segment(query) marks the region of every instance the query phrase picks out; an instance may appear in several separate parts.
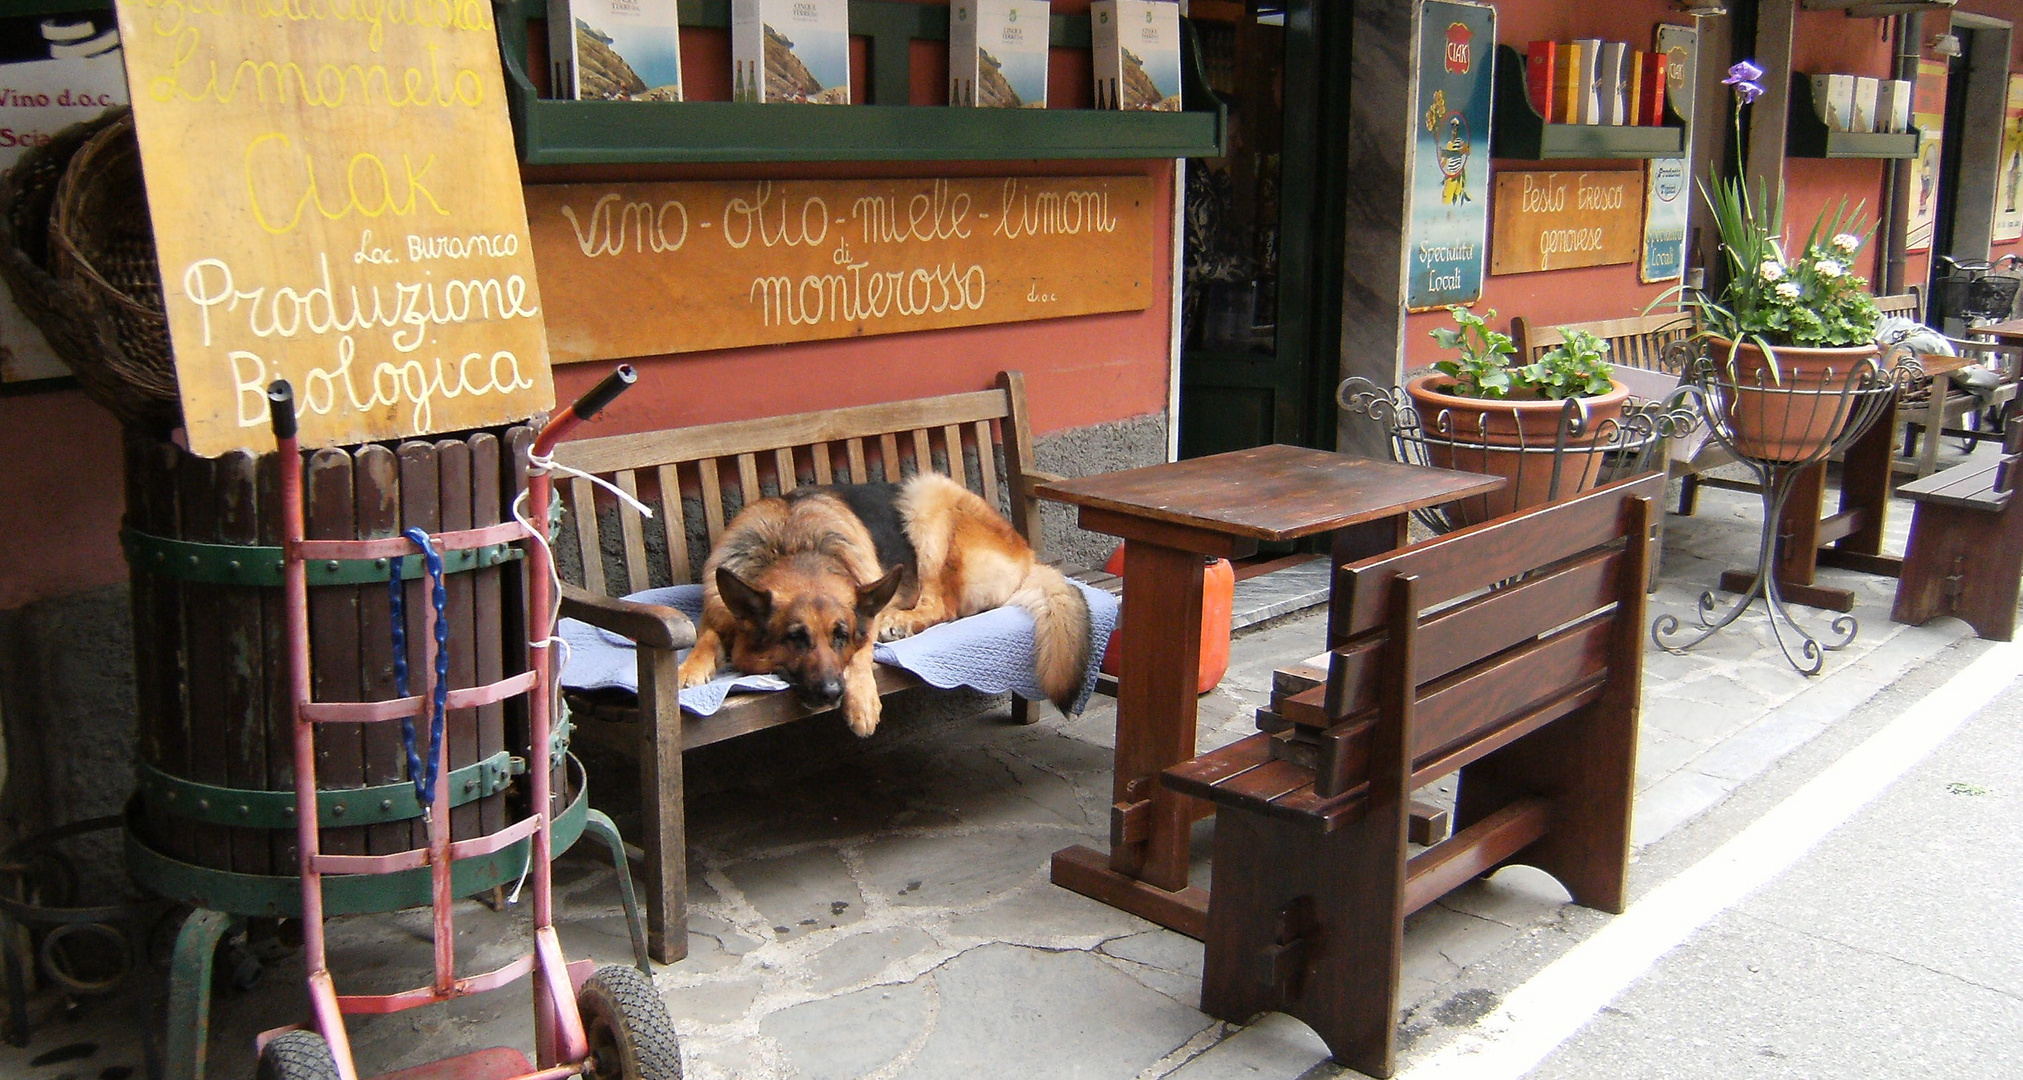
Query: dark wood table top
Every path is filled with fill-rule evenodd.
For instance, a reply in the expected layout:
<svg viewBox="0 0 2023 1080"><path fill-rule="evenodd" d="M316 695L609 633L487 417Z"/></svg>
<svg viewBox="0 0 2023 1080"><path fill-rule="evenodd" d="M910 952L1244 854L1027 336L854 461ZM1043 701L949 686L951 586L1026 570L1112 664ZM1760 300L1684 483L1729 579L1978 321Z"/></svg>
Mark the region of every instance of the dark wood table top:
<svg viewBox="0 0 2023 1080"><path fill-rule="evenodd" d="M2011 319L2003 322L1972 328L1971 333L1988 335L2013 342L2023 340L2023 319Z"/></svg>
<svg viewBox="0 0 2023 1080"><path fill-rule="evenodd" d="M1036 493L1044 498L1208 531L1268 541L1295 539L1499 489L1507 482L1503 478L1366 458L1286 445L1271 445L1176 462L1041 484Z"/></svg>

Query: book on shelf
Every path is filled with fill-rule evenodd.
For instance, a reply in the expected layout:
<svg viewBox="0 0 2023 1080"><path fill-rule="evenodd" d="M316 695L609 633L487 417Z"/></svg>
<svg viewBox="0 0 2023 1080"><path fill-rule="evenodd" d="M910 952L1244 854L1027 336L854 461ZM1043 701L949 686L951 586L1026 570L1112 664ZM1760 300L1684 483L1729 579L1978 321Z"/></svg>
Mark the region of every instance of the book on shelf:
<svg viewBox="0 0 2023 1080"><path fill-rule="evenodd" d="M1644 54L1641 77L1643 81L1638 124L1645 126L1663 126L1665 122L1666 100L1669 88L1669 57L1661 51Z"/></svg>
<svg viewBox="0 0 2023 1080"><path fill-rule="evenodd" d="M1599 123L1607 125L1621 125L1625 123L1625 105L1623 92L1624 64L1626 46L1620 42L1603 42L1600 52L1596 89Z"/></svg>
<svg viewBox="0 0 2023 1080"><path fill-rule="evenodd" d="M1558 42L1535 41L1528 44L1526 56L1527 91L1532 105L1545 123L1559 123L1564 104L1564 94L1555 92L1560 88L1561 73L1559 69L1561 48Z"/></svg>
<svg viewBox="0 0 2023 1080"><path fill-rule="evenodd" d="M1581 93L1580 68L1580 45L1576 41L1557 44L1555 67L1555 85L1562 99L1556 110L1556 123L1570 124L1579 122L1579 105L1585 94Z"/></svg>
<svg viewBox="0 0 2023 1080"><path fill-rule="evenodd" d="M1051 17L1049 0L954 0L950 7L949 105L960 106L1046 108Z"/></svg>
<svg viewBox="0 0 2023 1080"><path fill-rule="evenodd" d="M1849 131L1854 107L1854 76L1839 74L1817 74L1811 76L1815 107L1822 121L1830 131Z"/></svg>
<svg viewBox="0 0 2023 1080"><path fill-rule="evenodd" d="M1600 107L1601 50L1602 42L1598 39L1580 39L1573 43L1577 48L1577 57L1579 62L1575 98L1576 113L1569 118L1569 123L1596 124L1602 122Z"/></svg>
<svg viewBox="0 0 2023 1080"><path fill-rule="evenodd" d="M734 101L850 104L850 48L847 0L733 0L731 26L733 71L732 90Z"/></svg>
<svg viewBox="0 0 2023 1080"><path fill-rule="evenodd" d="M1096 108L1144 111L1179 111L1181 107L1181 70L1179 6L1175 0L1093 0L1090 6Z"/></svg>
<svg viewBox="0 0 2023 1080"><path fill-rule="evenodd" d="M1879 80L1871 77L1856 77L1854 81L1853 107L1851 113L1849 131L1868 133L1878 130L1876 122L1879 91Z"/></svg>
<svg viewBox="0 0 2023 1080"><path fill-rule="evenodd" d="M567 99L649 101L682 101L679 25L676 0L548 0L552 95Z"/></svg>
<svg viewBox="0 0 2023 1080"><path fill-rule="evenodd" d="M1634 126L1642 126L1645 120L1644 94L1647 86L1647 82L1644 70L1650 55L1640 50L1629 50L1625 55L1624 96L1626 100L1625 113L1625 123Z"/></svg>
<svg viewBox="0 0 2023 1080"><path fill-rule="evenodd" d="M1910 130L1911 95L1913 84L1907 80L1879 80L1878 99L1875 113L1876 131L1889 133L1904 133Z"/></svg>

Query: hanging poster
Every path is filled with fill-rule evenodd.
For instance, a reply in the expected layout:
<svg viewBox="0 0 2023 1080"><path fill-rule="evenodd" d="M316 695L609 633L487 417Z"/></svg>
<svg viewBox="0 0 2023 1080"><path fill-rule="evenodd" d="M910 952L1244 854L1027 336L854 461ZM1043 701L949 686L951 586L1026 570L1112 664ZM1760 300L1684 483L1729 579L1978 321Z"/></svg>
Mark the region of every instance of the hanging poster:
<svg viewBox="0 0 2023 1080"><path fill-rule="evenodd" d="M1678 279L1683 273L1689 197L1687 161L1681 158L1661 158L1648 161L1646 165L1642 255L1639 272L1640 282L1649 283Z"/></svg>
<svg viewBox="0 0 2023 1080"><path fill-rule="evenodd" d="M1415 132L1409 182L1407 307L1413 312L1474 303L1481 295L1488 219L1489 145L1496 15L1492 7L1438 0L1427 0L1420 9L1417 94L1413 112Z"/></svg>
<svg viewBox="0 0 2023 1080"><path fill-rule="evenodd" d="M1681 157L1649 160L1645 169L1645 202L1639 279L1645 284L1680 279L1684 271L1692 195L1687 161ZM1694 80L1697 49L1697 30L1690 26L1660 24L1655 31L1655 50L1666 57L1666 95L1673 111L1687 120L1686 144L1691 145Z"/></svg>
<svg viewBox="0 0 2023 1080"><path fill-rule="evenodd" d="M109 107L126 103L127 93L118 35L111 13L102 11L67 15L0 19L0 112L0 172L11 168L30 150L67 126L94 118ZM17 309L4 284L0 284L0 382L14 383L69 375L36 326Z"/></svg>
<svg viewBox="0 0 2023 1080"><path fill-rule="evenodd" d="M2011 74L2009 78L1992 240L2000 242L2023 239L2023 74Z"/></svg>
<svg viewBox="0 0 2023 1080"><path fill-rule="evenodd" d="M1936 219L1941 150L1948 72L1948 64L1942 60L1920 59L1913 100L1913 124L1919 133L1917 156L1913 164L1913 184L1905 250L1930 249Z"/></svg>
<svg viewBox="0 0 2023 1080"><path fill-rule="evenodd" d="M304 446L345 445L493 425L528 417L553 405L552 380L513 136L508 123L493 7L484 0L451 0L409 5L118 2L118 12L188 440L200 456L272 447L264 390L277 377L293 382Z"/></svg>

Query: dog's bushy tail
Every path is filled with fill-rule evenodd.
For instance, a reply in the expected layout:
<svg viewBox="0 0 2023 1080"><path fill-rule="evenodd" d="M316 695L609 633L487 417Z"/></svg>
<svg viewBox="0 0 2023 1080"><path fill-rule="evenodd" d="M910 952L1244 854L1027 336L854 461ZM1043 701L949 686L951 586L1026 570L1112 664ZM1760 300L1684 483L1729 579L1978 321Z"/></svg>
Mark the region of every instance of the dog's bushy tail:
<svg viewBox="0 0 2023 1080"><path fill-rule="evenodd" d="M1034 660L1039 685L1065 716L1080 696L1091 659L1091 620L1086 600L1081 591L1055 569L1036 561L1007 602L1028 612L1035 621Z"/></svg>

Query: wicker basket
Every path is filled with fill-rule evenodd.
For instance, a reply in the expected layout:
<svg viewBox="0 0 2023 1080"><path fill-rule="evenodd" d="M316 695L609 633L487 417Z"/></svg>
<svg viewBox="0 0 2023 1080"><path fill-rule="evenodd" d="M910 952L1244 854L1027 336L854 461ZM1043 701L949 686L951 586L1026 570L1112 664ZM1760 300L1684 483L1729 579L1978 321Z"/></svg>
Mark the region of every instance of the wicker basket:
<svg viewBox="0 0 2023 1080"><path fill-rule="evenodd" d="M180 425L181 417L167 335L130 118L123 108L58 132L49 143L31 150L0 180L0 270L21 310L40 328L56 354L70 366L86 393L129 425L160 436ZM111 146L123 140L126 164L113 175L87 176L86 171L106 172L106 159L121 157ZM124 224L111 230L95 218L115 206ZM112 282L129 282L128 288L153 302L136 299ZM146 351L149 339L161 342L155 352ZM138 354L125 343L130 338L142 346ZM138 235L134 234L134 206L138 206ZM117 265L109 281L102 267ZM116 195L122 186L130 193L126 199Z"/></svg>
<svg viewBox="0 0 2023 1080"><path fill-rule="evenodd" d="M59 281L76 284L92 295L113 320L120 351L103 357L105 363L143 395L169 401L177 400L178 391L160 276L142 174L139 149L130 114L121 117L84 142L70 162L54 194L50 223L50 270Z"/></svg>

